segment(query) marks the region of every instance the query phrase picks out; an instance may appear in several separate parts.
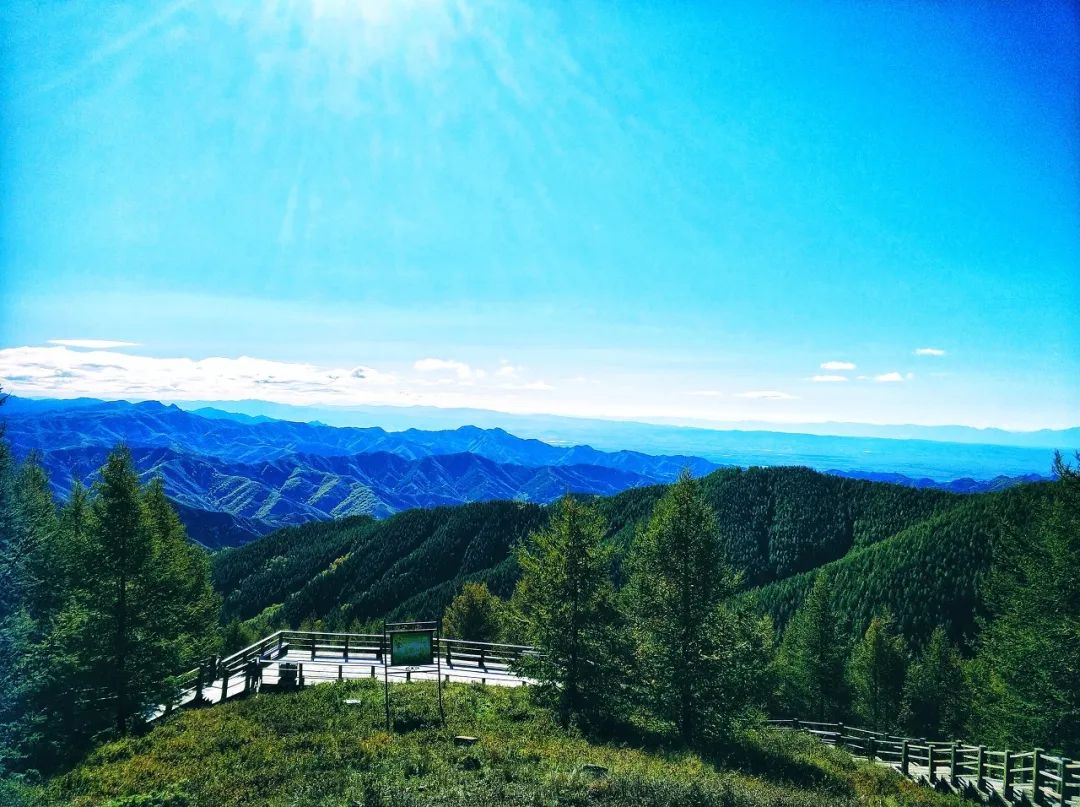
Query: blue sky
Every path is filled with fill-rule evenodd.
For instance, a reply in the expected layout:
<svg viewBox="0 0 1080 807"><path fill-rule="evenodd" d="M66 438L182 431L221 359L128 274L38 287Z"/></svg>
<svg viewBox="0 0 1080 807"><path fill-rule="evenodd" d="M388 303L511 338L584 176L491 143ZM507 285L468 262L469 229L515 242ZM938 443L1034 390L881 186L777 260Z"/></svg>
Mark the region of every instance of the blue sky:
<svg viewBox="0 0 1080 807"><path fill-rule="evenodd" d="M1060 427L1080 423L1080 39L1076 11L1057 3L524 3L505 2L33 3L14 0L0 10L0 382L17 394L222 400L257 397L291 403L413 403L645 419L955 423L1013 428Z"/></svg>

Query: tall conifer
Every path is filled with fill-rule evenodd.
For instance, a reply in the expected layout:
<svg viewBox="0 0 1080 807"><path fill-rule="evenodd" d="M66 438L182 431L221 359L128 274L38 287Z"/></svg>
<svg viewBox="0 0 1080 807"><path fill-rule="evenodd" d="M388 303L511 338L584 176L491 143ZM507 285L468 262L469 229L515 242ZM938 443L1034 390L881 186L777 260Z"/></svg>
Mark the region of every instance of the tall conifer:
<svg viewBox="0 0 1080 807"><path fill-rule="evenodd" d="M804 602L792 617L784 634L780 649L778 663L781 685L781 699L786 709L799 716L809 716L821 720L840 714L846 701L846 688L844 682L844 669L846 650L837 626L837 618L832 606L827 576L819 572Z"/></svg>
<svg viewBox="0 0 1080 807"><path fill-rule="evenodd" d="M592 719L603 713L602 705L610 696L610 666L604 663L610 634L616 623L610 574L612 552L603 543L605 528L603 519L594 507L567 494L555 505L549 525L532 534L516 553L522 573L511 601L512 612L528 642L542 648L544 657L526 662L527 672L540 680L556 697L560 719L565 725L578 718Z"/></svg>
<svg viewBox="0 0 1080 807"><path fill-rule="evenodd" d="M656 506L647 527L636 534L629 556L630 578L624 594L631 616L641 671L647 690L647 701L660 716L672 722L683 741L693 742L705 735L723 734L756 698L755 684L764 672L764 651L768 642L761 622L742 609L725 606L725 601L740 587L740 579L726 562L722 552L715 514L689 472L683 472Z"/></svg>

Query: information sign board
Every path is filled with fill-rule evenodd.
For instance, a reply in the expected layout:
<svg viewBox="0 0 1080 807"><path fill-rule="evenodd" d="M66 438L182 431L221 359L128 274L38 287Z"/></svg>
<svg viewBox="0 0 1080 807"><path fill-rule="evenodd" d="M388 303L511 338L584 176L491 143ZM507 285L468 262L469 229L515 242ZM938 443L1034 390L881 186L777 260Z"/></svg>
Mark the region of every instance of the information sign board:
<svg viewBox="0 0 1080 807"><path fill-rule="evenodd" d="M391 644L391 655L390 666L412 666L429 665L434 662L433 643L434 632L430 630L419 630L415 631L395 631L390 634Z"/></svg>

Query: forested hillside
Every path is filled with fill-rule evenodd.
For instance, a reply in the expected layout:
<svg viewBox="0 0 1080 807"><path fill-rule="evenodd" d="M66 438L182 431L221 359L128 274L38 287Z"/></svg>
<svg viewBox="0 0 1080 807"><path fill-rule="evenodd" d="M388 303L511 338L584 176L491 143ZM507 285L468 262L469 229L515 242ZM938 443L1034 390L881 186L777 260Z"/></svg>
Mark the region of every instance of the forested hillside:
<svg viewBox="0 0 1080 807"><path fill-rule="evenodd" d="M548 508L509 502L487 502L458 507L408 511L378 522L362 518L308 525L280 531L243 547L218 553L213 559L215 584L225 598L225 616L244 621L275 605L274 619L293 626L316 620L337 628L387 615L435 618L467 579L485 581L497 595L508 596L518 573L510 548L547 519ZM915 553L940 549L931 536L960 530L976 548L989 541L995 531L992 517L968 526L969 512L984 512L990 496L967 497L938 491L841 478L801 468L721 469L701 479L702 493L716 511L721 540L730 561L752 587L791 579L785 588L764 588L762 601L782 623L804 588L803 574L848 557L887 558L886 564L860 582L873 588L858 599L861 609L893 601L885 597L909 571L901 562L910 555L890 547L905 547L924 535ZM636 529L643 525L667 487L651 486L593 499L605 519L606 540L614 547L617 583L623 575L620 562ZM937 583L934 568L926 569L941 595L927 600L916 586L906 604L912 626L929 624L943 613L969 606L974 579L986 569L985 556L973 549L950 574L948 583ZM1025 501L1030 487L1015 490L1010 500Z"/></svg>
<svg viewBox="0 0 1080 807"><path fill-rule="evenodd" d="M547 511L538 505L498 501L455 507L411 510L382 521L364 518L305 525L278 532L240 548L219 553L212 562L215 585L225 596L224 613L227 618L247 619L276 604L283 605L277 616L285 624L299 624L306 620L321 619L337 627L390 614L409 616L438 614L466 580L485 579L501 594L508 595L516 576L509 548L545 521Z"/></svg>
<svg viewBox="0 0 1080 807"><path fill-rule="evenodd" d="M972 637L977 628L977 619L983 614L982 585L990 569L994 551L1010 534L1024 534L1056 491L1049 482L964 499L949 510L920 521L875 544L857 548L837 560L821 565L818 571L825 574L842 635L859 636L876 613L886 610L895 617L900 634L919 644L928 637L940 625L955 642ZM761 606L773 617L776 624L785 625L812 585L816 572L809 571L769 583L753 592Z"/></svg>

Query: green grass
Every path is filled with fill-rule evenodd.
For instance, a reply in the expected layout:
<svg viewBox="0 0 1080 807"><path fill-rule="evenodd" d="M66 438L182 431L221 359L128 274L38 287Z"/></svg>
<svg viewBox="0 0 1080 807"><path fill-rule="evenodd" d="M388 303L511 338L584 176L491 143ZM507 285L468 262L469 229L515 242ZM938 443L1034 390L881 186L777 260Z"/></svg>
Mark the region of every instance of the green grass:
<svg viewBox="0 0 1080 807"><path fill-rule="evenodd" d="M319 685L294 694L265 694L219 706L176 714L144 736L123 739L100 746L74 769L37 786L21 788L0 783L0 801L48 805L108 805L112 807L229 807L243 805L394 805L659 805L663 807L872 805L876 807L941 806L968 804L907 782L891 771L864 763L801 734L755 731L711 760L674 748L637 748L621 742L596 743L559 728L547 711L532 704L527 691L452 684L445 692L447 727L438 724L435 688L430 684L395 685L391 690L395 732L385 732L382 687L377 681ZM458 734L478 736L478 745L456 748L452 738ZM581 769L587 763L604 766L609 772L599 777Z"/></svg>

